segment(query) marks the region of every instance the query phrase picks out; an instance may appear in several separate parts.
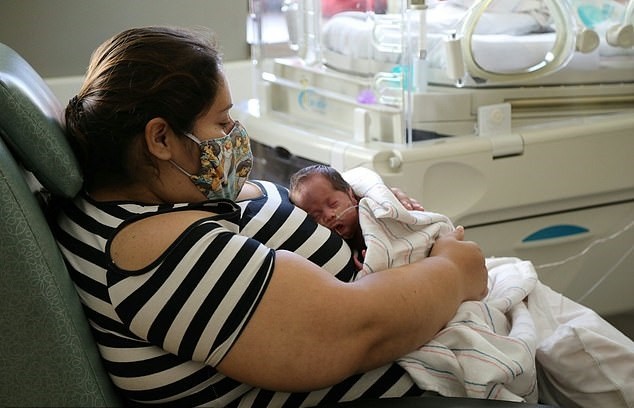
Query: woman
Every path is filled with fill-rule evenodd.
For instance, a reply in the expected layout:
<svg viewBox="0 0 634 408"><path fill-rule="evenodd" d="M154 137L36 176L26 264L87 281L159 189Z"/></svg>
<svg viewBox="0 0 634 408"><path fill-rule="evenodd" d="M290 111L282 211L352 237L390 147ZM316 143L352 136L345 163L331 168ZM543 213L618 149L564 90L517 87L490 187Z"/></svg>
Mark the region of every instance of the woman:
<svg viewBox="0 0 634 408"><path fill-rule="evenodd" d="M347 245L336 235L318 225L290 203L286 189L267 182L246 181L235 172L252 162L246 130L230 117L231 97L216 47L201 35L175 28L151 27L126 30L107 41L94 52L83 86L66 108L67 133L84 171L85 189L73 202L64 204L59 215L57 236L92 325L109 374L128 402L226 406L308 406L327 401L423 394L393 361L428 340L449 320L462 301L481 298L487 290L483 255L475 244L463 241L463 230L438 241L429 259L352 282L355 271ZM212 148L230 142L233 147L233 163L220 166Z"/></svg>

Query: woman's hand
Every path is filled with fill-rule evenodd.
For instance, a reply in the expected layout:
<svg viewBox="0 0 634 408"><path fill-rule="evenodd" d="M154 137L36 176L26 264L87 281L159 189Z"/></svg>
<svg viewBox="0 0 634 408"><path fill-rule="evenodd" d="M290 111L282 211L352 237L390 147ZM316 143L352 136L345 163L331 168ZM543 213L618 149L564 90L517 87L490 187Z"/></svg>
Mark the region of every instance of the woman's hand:
<svg viewBox="0 0 634 408"><path fill-rule="evenodd" d="M405 193L399 188L395 187L390 187L391 190L395 196L407 210L411 210L424 211L423 206L415 199L409 196Z"/></svg>
<svg viewBox="0 0 634 408"><path fill-rule="evenodd" d="M464 300L481 300L487 293L487 281L488 273L486 268L484 256L479 246L475 243L471 241L464 241L464 227L458 226L454 231L444 236L437 239L430 253L430 257L437 256L450 260L455 265L461 279L456 283L462 283L464 287Z"/></svg>

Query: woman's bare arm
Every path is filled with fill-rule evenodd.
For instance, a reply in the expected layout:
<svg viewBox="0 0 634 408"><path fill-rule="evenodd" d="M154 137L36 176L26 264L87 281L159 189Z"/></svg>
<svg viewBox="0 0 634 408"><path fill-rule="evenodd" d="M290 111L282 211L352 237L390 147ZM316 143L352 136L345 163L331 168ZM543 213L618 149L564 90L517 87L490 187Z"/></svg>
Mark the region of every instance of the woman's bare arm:
<svg viewBox="0 0 634 408"><path fill-rule="evenodd" d="M348 376L384 365L413 350L431 339L453 315L462 301L481 298L486 293L486 270L481 252L475 244L461 241L463 232L460 228L455 233L438 240L430 257L410 265L368 275L353 283L340 282L321 269L293 253L278 251L273 277L257 310L233 348L218 367L221 372L236 379L253 385L281 391L299 391L316 389L335 384Z"/></svg>
<svg viewBox="0 0 634 408"><path fill-rule="evenodd" d="M341 282L319 267L291 252L277 251L274 273L264 295L254 314L237 341L218 367L219 371L235 379L252 385L280 391L313 390L334 384L353 374L366 371L388 363L424 344L439 331L454 314L459 304L464 300L481 298L486 293L486 270L480 249L474 243L462 241L464 231L460 229L437 240L428 258L412 264L368 275L353 283ZM206 212L185 211L151 217L134 223L122 230L113 241L111 255L119 267L132 270L144 267L153 261L193 222L209 216Z"/></svg>

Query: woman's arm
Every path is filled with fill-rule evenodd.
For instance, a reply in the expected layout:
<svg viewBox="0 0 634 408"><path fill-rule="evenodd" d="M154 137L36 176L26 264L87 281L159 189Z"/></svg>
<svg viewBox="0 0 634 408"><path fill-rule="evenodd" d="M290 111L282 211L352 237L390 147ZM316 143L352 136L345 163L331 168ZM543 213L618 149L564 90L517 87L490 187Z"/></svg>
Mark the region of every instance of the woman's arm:
<svg viewBox="0 0 634 408"><path fill-rule="evenodd" d="M277 252L275 269L270 283L256 311L230 352L218 366L219 370L230 377L257 386L276 390L289 391L313 390L332 385L356 373L367 371L391 362L427 342L449 321L462 301L481 298L486 293L486 271L481 251L474 243L462 241L464 231L459 228L456 232L438 240L430 257L413 264L369 275L353 283L340 282L318 267L298 256L284 251Z"/></svg>
<svg viewBox="0 0 634 408"><path fill-rule="evenodd" d="M344 283L314 264L291 252L277 250L274 268L270 281L253 315L228 353L217 366L218 371L235 379L252 385L280 391L314 390L337 383L351 375L387 364L422 345L438 332L454 314L459 304L464 300L481 298L486 290L486 270L480 249L475 243L462 241L464 231L459 227L455 232L437 240L429 257L417 263L368 275L353 283ZM132 270L143 268L158 258L182 232L195 222L210 215L205 212L186 211L150 217L136 222L124 228L112 242L111 257L120 268ZM192 319L186 317L181 323L187 325Z"/></svg>

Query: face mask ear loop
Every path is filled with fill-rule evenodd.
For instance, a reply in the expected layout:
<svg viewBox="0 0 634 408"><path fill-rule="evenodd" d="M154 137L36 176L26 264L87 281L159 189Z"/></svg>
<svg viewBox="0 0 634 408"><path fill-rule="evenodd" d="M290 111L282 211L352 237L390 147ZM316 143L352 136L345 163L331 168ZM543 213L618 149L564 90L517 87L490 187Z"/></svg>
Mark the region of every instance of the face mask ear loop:
<svg viewBox="0 0 634 408"><path fill-rule="evenodd" d="M194 176L192 175L183 168L177 164L177 163L170 159L169 162L173 164L176 168L184 174L191 178Z"/></svg>
<svg viewBox="0 0 634 408"><path fill-rule="evenodd" d="M184 135L189 138L189 139L193 141L198 145L202 144L201 143L201 142L196 136L191 133L187 132L185 132Z"/></svg>
<svg viewBox="0 0 634 408"><path fill-rule="evenodd" d="M184 174L191 178L194 177L193 175L188 172L174 161L170 159L169 161L180 171ZM200 146L201 143L196 136L188 132L184 132L183 134L191 140L196 143L197 146Z"/></svg>

